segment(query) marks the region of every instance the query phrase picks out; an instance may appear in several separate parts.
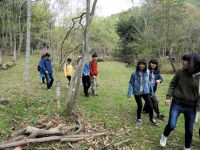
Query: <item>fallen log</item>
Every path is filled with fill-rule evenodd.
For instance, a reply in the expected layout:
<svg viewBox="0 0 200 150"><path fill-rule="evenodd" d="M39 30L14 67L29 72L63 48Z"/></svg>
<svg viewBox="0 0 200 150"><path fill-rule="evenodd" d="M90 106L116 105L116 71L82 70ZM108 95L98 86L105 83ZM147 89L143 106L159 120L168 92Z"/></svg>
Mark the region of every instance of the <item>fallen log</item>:
<svg viewBox="0 0 200 150"><path fill-rule="evenodd" d="M7 148L20 146L29 144L34 143L40 143L52 141L58 141L63 137L61 136L53 136L49 137L39 138L30 139L26 139L15 142L4 144L0 145L0 149L4 149Z"/></svg>
<svg viewBox="0 0 200 150"><path fill-rule="evenodd" d="M66 125L61 124L59 125L55 128L50 129L48 130L44 129L40 129L30 126L27 127L26 133L30 133L30 135L28 137L29 139L32 138L39 136L55 135L62 135L61 128L65 126Z"/></svg>
<svg viewBox="0 0 200 150"><path fill-rule="evenodd" d="M64 136L55 136L47 137L39 138L29 139L25 139L15 142L2 144L0 145L0 149L4 149L7 148L20 146L29 144L34 143L40 143L53 141L70 142L77 142L85 139L91 137L89 138L93 138L106 135L106 133L96 133L98 134L88 135L90 134L84 135L80 135Z"/></svg>

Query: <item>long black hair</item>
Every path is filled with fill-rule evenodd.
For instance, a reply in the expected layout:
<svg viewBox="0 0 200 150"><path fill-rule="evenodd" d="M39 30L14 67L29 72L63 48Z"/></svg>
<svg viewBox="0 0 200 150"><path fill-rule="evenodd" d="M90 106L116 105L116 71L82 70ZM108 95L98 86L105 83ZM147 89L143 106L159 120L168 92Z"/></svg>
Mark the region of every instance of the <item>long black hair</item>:
<svg viewBox="0 0 200 150"><path fill-rule="evenodd" d="M142 71L145 72L147 71L147 64L145 59L140 59L137 64L136 69L137 72L140 71L139 65L142 64L146 65L145 66L144 70Z"/></svg>
<svg viewBox="0 0 200 150"><path fill-rule="evenodd" d="M157 65L154 70L154 71L158 71L156 70L160 71L158 69L158 60L156 59L151 59L149 63L148 69L151 70L152 70L151 66L151 62L152 64L156 64Z"/></svg>
<svg viewBox="0 0 200 150"><path fill-rule="evenodd" d="M189 53L184 55L183 54L182 60L188 61L189 63L189 68L187 70L189 74L194 74L198 72L200 72L200 55L196 53Z"/></svg>

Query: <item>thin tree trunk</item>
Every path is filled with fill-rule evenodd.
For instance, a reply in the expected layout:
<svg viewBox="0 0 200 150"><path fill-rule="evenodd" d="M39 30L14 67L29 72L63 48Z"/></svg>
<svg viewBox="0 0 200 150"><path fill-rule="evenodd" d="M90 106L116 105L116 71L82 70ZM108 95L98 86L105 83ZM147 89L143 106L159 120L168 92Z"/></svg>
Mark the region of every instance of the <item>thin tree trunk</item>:
<svg viewBox="0 0 200 150"><path fill-rule="evenodd" d="M16 35L16 26L14 24L14 41L13 54L13 58L16 63L16 51L17 47L15 46L17 46L16 39L17 38Z"/></svg>
<svg viewBox="0 0 200 150"><path fill-rule="evenodd" d="M86 3L86 24L84 30L84 48L82 52L82 56L81 61L80 61L73 77L72 78L72 82L70 82L69 92L68 93L65 104L65 112L69 115L73 114L74 115L76 108L76 106L78 98L80 88L81 76L82 70L84 63L85 58L88 51L88 34L90 23L91 25L92 18L94 14L95 9L97 1L97 0L94 1L91 13L90 12L90 0L87 0ZM72 91L75 84L76 78L78 77L76 84L76 90L74 94L74 96L72 92Z"/></svg>
<svg viewBox="0 0 200 150"><path fill-rule="evenodd" d="M31 32L30 34L31 24L31 4L30 0L27 0L27 6L28 4L27 11L27 31L26 46L26 54L25 61L24 76L24 84L25 94L27 94L29 87L28 89L29 85L29 79L30 63L30 36ZM26 108L28 108L28 104L26 100L25 101Z"/></svg>
<svg viewBox="0 0 200 150"><path fill-rule="evenodd" d="M173 48L171 48L169 54L169 58L174 74L176 71L176 69L171 56L172 56L173 50Z"/></svg>
<svg viewBox="0 0 200 150"><path fill-rule="evenodd" d="M0 48L0 66L2 63L2 48Z"/></svg>

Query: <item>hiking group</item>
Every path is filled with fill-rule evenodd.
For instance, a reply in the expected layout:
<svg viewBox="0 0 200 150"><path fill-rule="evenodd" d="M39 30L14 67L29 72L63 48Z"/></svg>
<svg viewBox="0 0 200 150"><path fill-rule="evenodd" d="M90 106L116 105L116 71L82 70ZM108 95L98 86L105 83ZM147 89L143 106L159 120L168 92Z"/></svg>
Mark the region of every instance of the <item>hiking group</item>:
<svg viewBox="0 0 200 150"><path fill-rule="evenodd" d="M99 84L98 79L98 73L99 75L97 64L97 60L98 56L96 52L95 51L92 55L92 60L89 62L90 61L86 58L84 61L84 65L82 71L82 81L84 92L85 97L89 97L89 90L91 86L91 95L96 96L98 96L97 92L97 88ZM47 89L50 90L53 84L54 80L52 65L50 57L50 54L48 53L46 44L43 44L44 48L42 48L40 53L42 54L40 61L39 60L38 71L40 72L40 76L42 79L42 83L46 84L47 85ZM69 86L74 72L74 68L72 64L72 60L71 58L67 58L66 62L64 63L63 68L65 79L66 77L68 81L67 85L67 89ZM79 56L77 61L77 65L81 57L81 56ZM75 91L75 89L72 90Z"/></svg>
<svg viewBox="0 0 200 150"><path fill-rule="evenodd" d="M182 58L182 68L178 71L176 73L170 83L166 96L165 105L170 106L168 122L161 135L160 142L160 146L165 147L167 143L167 138L174 129L175 129L178 118L181 113L184 115L185 125L185 139L184 150L190 150L192 142L193 131L193 127L195 120L196 112L200 110L199 106L200 101L198 100L199 94L199 79L192 76L200 71L200 56L195 53L187 53ZM146 59L140 59L137 63L135 71L131 75L129 83L127 95L129 99L133 93L137 105L136 124L141 125L142 123L142 113L149 113L149 120L152 125L157 126L160 124L157 121L154 116L154 111L157 119L164 120L166 119L166 116L160 113L159 106L159 102L156 95L156 92L159 84L163 82L163 78L160 73L158 66L159 66L157 59L151 59L147 65ZM96 52L92 54L92 60L90 61L86 57L82 70L82 81L83 89L85 97L89 97L89 90L91 86L91 95L98 96L97 92L98 82L98 78L99 74L97 64L97 54ZM51 88L54 81L53 72L50 55L45 48L41 50L42 56L40 60L39 65L40 76L42 79L42 83L47 84L47 89ZM73 75L74 71L73 63L71 58L67 58L67 59L63 67L64 72L64 76L68 79L67 87L70 85L71 79ZM78 56L77 65L82 57ZM145 102L144 106L143 108L142 102L142 98Z"/></svg>
<svg viewBox="0 0 200 150"><path fill-rule="evenodd" d="M165 147L167 142L167 138L174 129L175 129L178 118L181 113L184 115L185 125L185 139L184 150L190 150L192 141L193 131L193 127L195 120L196 113L200 110L199 106L200 101L198 100L199 92L199 82L198 78L193 78L193 75L200 72L200 56L195 53L185 54L182 58L182 69L177 71L170 83L166 96L165 105L170 106L169 117L168 122L161 136L160 141L160 146ZM148 69L147 64L145 59L140 59L137 64L136 69L132 74L129 82L128 93L127 95L129 99L133 93L137 104L137 113L136 124L142 124L142 120L141 116L142 110L142 98L144 99L145 103L143 110L144 113L149 113L149 120L152 125L158 125L158 123L155 119L153 115L153 111L155 111L158 119L162 120L166 118L164 115L160 114L158 103L158 101L155 94L157 89L157 85L163 81L163 77L160 74L158 67L158 62L156 59L152 59L149 63Z"/></svg>

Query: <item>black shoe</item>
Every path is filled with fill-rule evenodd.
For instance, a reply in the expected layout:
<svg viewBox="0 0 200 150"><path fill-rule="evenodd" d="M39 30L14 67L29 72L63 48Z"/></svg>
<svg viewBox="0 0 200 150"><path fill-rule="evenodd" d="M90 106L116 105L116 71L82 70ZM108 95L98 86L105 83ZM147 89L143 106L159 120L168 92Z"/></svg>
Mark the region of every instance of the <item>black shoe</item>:
<svg viewBox="0 0 200 150"><path fill-rule="evenodd" d="M85 94L85 98L86 96L88 99L89 95L90 94Z"/></svg>
<svg viewBox="0 0 200 150"><path fill-rule="evenodd" d="M154 119L153 119L149 121L151 122L151 124L155 126L158 126L159 123Z"/></svg>
<svg viewBox="0 0 200 150"><path fill-rule="evenodd" d="M165 120L166 118L166 116L161 114L157 115L157 118L161 120Z"/></svg>

